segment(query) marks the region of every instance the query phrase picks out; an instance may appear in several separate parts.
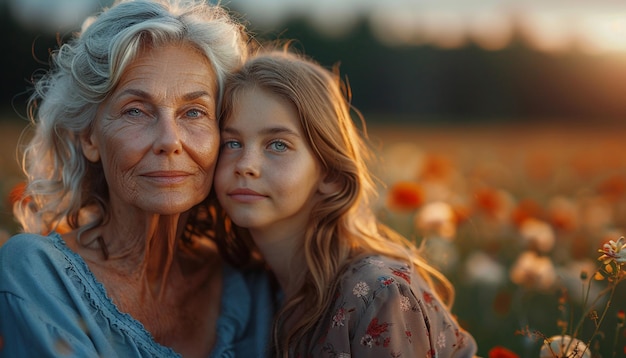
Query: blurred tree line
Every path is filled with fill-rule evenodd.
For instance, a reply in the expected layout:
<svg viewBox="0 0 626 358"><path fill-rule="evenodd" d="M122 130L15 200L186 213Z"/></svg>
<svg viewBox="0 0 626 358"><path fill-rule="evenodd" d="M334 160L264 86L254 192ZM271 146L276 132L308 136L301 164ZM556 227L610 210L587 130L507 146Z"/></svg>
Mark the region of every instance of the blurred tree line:
<svg viewBox="0 0 626 358"><path fill-rule="evenodd" d="M299 39L304 50L326 66L340 61L342 71L348 78L353 90L354 104L366 113L392 113L402 120L412 121L418 118L448 121L521 120L573 120L616 121L626 118L626 55L586 55L575 52L552 54L532 50L518 32L509 46L499 51L486 51L473 44L457 49L441 49L431 46L386 47L375 40L365 20L344 38L323 38L311 30L304 19L289 22L282 37Z"/></svg>
<svg viewBox="0 0 626 358"><path fill-rule="evenodd" d="M530 49L518 34L510 46L498 51L486 51L472 44L456 49L439 49L429 45L418 46L388 47L376 41L367 22L362 21L348 33L339 37L325 37L313 28L305 18L294 18L272 31L250 28L262 39L296 39L298 48L327 67L339 62L341 72L348 80L352 89L353 104L366 115L369 122L391 118L398 121L455 122L479 121L564 120L620 121L626 114L626 102L622 98L626 92L626 62L624 57L604 55L585 55L573 52L556 54L543 53ZM47 68L49 52L56 47L59 41L70 36L71 32L55 35L43 34L19 26L5 9L0 9L0 29L4 35L5 55L0 58L2 69L2 110L6 113L23 115L32 76Z"/></svg>

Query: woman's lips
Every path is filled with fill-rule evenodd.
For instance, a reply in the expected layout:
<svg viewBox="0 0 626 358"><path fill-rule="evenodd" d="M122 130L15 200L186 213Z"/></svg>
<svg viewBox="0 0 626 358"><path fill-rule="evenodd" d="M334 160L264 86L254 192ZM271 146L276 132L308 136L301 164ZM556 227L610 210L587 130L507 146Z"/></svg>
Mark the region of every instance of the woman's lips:
<svg viewBox="0 0 626 358"><path fill-rule="evenodd" d="M181 171L156 171L154 172L149 172L141 175L144 177L154 182L166 184L176 184L184 182L191 174L189 172Z"/></svg>

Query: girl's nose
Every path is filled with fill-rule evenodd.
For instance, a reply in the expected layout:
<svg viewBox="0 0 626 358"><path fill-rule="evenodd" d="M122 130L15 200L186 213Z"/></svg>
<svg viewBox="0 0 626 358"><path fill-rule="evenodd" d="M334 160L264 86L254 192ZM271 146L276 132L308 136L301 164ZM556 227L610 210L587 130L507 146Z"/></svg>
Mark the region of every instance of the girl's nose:
<svg viewBox="0 0 626 358"><path fill-rule="evenodd" d="M236 162L235 169L236 174L244 176L250 176L255 177L259 175L260 159L258 154L254 150L248 149L244 149L239 157Z"/></svg>

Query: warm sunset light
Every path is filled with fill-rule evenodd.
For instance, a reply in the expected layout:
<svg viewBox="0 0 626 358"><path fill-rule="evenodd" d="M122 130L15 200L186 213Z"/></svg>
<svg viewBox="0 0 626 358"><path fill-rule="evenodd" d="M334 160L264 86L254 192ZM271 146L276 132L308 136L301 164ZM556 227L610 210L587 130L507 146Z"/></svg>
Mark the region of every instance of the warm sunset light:
<svg viewBox="0 0 626 358"><path fill-rule="evenodd" d="M188 348L213 356L260 356L290 342L281 335L293 329L292 342L303 342L289 351L305 356L386 356L520 358L573 358L626 357L626 167L626 0L4 0L0 0L0 18L5 37L0 112L0 356L39 356L43 354L13 354L13 350L36 349L87 356L110 356L127 349L160 357L183 356ZM248 104L267 100L289 115L248 117ZM156 180L144 172L187 170L189 179ZM254 203L233 203L228 194L255 190L264 197ZM311 60L314 67L273 52L277 46ZM201 17L204 10L232 14L235 21ZM236 127L261 120L244 133L230 133L223 120ZM140 89L145 95L120 98L116 94ZM262 131L285 125L292 135ZM131 278L120 287L105 288L117 278ZM198 91L211 98L185 99ZM181 14L187 1L199 6ZM217 162L214 177L204 168ZM207 151L221 137L220 150ZM318 351L304 352L310 342Z"/></svg>
<svg viewBox="0 0 626 358"><path fill-rule="evenodd" d="M499 50L507 46L511 41L513 34L513 24L506 14L496 11L484 11L471 18L468 22L468 32L471 39L473 41L482 48L488 50Z"/></svg>
<svg viewBox="0 0 626 358"><path fill-rule="evenodd" d="M409 46L430 45L442 48L458 48L472 43L486 50L500 50L509 45L516 31L527 44L540 51L557 52L573 50L591 54L626 52L626 5L613 2L576 3L565 5L561 3L533 1L524 2L513 0L498 2L457 1L453 0L441 1L435 3L400 1L380 3L367 1L342 1L341 6L325 2L305 3L294 0L277 0L260 3L233 0L230 4L263 26L278 26L285 17L293 15L308 16L321 33L341 35L347 32L359 16L366 16L377 39L388 46Z"/></svg>
<svg viewBox="0 0 626 358"><path fill-rule="evenodd" d="M618 52L626 52L626 11L616 13L606 12L586 15L582 20L579 34L581 50L591 53Z"/></svg>
<svg viewBox="0 0 626 358"><path fill-rule="evenodd" d="M533 48L548 52L579 51L590 54L617 53L626 53L626 4L606 1L563 3L535 1L508 0L504 1L444 0L433 2L420 2L401 0L383 3L365 0L344 1L339 3L330 1L268 0L261 2L230 0L227 5L239 12L253 24L262 28L278 28L291 17L308 17L321 34L340 37L350 31L360 18L367 18L377 39L390 46L409 46L430 45L442 48L458 48L470 44L474 44L486 50L499 50L508 46L516 33ZM37 25L46 30L78 25L88 13L95 11L96 3L107 7L113 0L104 1L86 0L78 8L71 0L8 0L9 9L18 20L23 21L30 27Z"/></svg>
<svg viewBox="0 0 626 358"><path fill-rule="evenodd" d="M559 52L567 50L572 46L574 34L571 28L576 19L563 14L559 14L558 12L545 10L546 11L538 11L521 15L519 26L524 40L528 42L530 46L541 51L552 52Z"/></svg>

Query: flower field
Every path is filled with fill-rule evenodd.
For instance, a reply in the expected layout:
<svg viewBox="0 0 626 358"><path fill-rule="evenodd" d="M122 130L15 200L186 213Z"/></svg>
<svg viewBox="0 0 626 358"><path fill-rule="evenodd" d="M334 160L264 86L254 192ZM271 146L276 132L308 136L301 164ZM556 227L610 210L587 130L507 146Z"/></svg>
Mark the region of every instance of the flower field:
<svg viewBox="0 0 626 358"><path fill-rule="evenodd" d="M463 325L474 335L479 345L479 355L497 357L539 357L544 338L570 335L589 345L584 356L625 356L626 339L622 330L626 291L618 284L622 278L622 241L608 248L611 260L599 261L600 249L610 240L617 242L626 230L626 147L623 128L616 125L584 125L579 123L524 124L475 127L429 127L369 128L381 159L377 172L383 183L378 208L382 220L421 245L427 258L447 275L457 289L454 311ZM570 350L568 357L583 356L583 352Z"/></svg>
<svg viewBox="0 0 626 358"><path fill-rule="evenodd" d="M618 240L626 231L626 126L604 124L558 123L504 124L464 126L412 126L397 124L383 126L375 122L368 127L379 161L373 168L380 181L380 198L375 207L382 220L421 245L425 256L448 276L457 289L454 311L462 325L473 334L479 345L479 355L485 357L539 357L544 338L564 335L571 336L588 345L584 357L599 355L606 357L625 355L626 337L622 329L626 304L626 291L620 284L626 252L621 251L624 242ZM0 193L4 199L0 204L0 243L17 230L10 213L8 197L11 189L22 179L16 165L15 148L23 123L0 122ZM570 346L571 357L584 355Z"/></svg>

